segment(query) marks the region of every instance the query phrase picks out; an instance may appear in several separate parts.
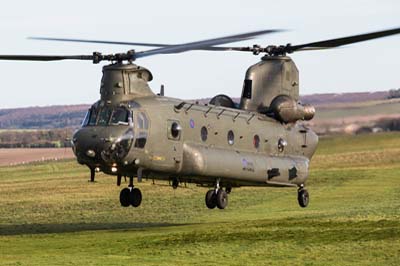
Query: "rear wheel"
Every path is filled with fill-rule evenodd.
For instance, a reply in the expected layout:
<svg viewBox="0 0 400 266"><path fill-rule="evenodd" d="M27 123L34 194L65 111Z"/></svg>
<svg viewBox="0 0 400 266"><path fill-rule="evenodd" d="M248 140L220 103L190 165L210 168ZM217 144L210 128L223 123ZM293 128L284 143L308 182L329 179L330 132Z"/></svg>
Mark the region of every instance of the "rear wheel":
<svg viewBox="0 0 400 266"><path fill-rule="evenodd" d="M209 190L206 194L205 199L206 205L209 209L213 209L217 206L216 199L216 195L215 190Z"/></svg>
<svg viewBox="0 0 400 266"><path fill-rule="evenodd" d="M216 204L217 202L217 206L219 209L223 209L227 206L228 202L228 196L226 192L222 189L220 189L219 191L218 189Z"/></svg>
<svg viewBox="0 0 400 266"><path fill-rule="evenodd" d="M309 194L307 190L302 188L298 192L298 202L300 206L304 208L308 206L309 202Z"/></svg>

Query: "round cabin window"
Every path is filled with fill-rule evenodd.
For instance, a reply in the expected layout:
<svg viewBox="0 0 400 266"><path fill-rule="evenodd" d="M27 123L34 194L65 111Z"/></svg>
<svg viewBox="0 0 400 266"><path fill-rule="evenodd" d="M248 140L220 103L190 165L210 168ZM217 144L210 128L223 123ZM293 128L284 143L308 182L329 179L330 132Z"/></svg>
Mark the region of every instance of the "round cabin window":
<svg viewBox="0 0 400 266"><path fill-rule="evenodd" d="M201 129L201 139L204 143L207 139L208 135L208 131L206 127L204 125Z"/></svg>
<svg viewBox="0 0 400 266"><path fill-rule="evenodd" d="M258 149L260 145L260 139L258 135L255 135L253 139L253 144L256 149Z"/></svg>
<svg viewBox="0 0 400 266"><path fill-rule="evenodd" d="M228 133L227 137L228 143L229 145L233 145L234 143L234 134L232 130L231 129Z"/></svg>
<svg viewBox="0 0 400 266"><path fill-rule="evenodd" d="M180 135L182 129L180 125L176 122L173 122L171 126L171 136L174 138L178 138Z"/></svg>

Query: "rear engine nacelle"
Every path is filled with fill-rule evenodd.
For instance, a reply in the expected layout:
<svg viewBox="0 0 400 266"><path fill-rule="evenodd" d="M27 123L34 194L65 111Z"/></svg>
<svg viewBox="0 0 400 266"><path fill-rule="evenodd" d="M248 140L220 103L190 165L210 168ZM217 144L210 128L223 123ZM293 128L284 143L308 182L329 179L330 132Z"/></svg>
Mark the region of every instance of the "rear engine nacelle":
<svg viewBox="0 0 400 266"><path fill-rule="evenodd" d="M299 120L310 120L314 117L315 113L315 108L311 105L304 105L295 101L294 99L287 95L280 95L275 97L271 103L270 108L269 106L268 114L271 115L279 121L284 123L288 123L295 122Z"/></svg>

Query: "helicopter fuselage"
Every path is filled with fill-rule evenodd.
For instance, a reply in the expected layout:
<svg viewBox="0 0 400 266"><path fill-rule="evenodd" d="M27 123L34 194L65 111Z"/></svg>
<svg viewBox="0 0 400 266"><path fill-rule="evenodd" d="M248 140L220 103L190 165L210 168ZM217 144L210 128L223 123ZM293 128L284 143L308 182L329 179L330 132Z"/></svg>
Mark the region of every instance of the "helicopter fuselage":
<svg viewBox="0 0 400 266"><path fill-rule="evenodd" d="M260 113L219 106L197 104L161 96L149 96L114 105L101 101L93 105L81 128L73 135L74 151L80 164L85 164L90 168L112 175L137 176L139 171L144 178L167 180L178 180L182 182L190 182L211 187L215 182L216 178L220 179L221 186L229 187L246 186L298 186L305 183L308 175L309 162L316 149L318 138L314 132L299 123L284 124Z"/></svg>

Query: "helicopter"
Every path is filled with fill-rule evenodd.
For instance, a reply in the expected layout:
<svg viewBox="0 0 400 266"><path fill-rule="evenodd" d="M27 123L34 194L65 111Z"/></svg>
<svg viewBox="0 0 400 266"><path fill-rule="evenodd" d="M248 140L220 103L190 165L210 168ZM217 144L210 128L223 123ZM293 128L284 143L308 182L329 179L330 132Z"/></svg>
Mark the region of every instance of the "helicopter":
<svg viewBox="0 0 400 266"><path fill-rule="evenodd" d="M90 170L90 181L94 182L96 171L116 177L116 182L119 187L123 177L129 177L129 185L121 190L119 200L122 207L139 207L142 201L142 192L135 186L144 179L168 181L175 190L183 183L191 183L210 188L205 194L205 203L208 208L225 209L228 203L228 194L235 188L244 186L283 187L297 188L297 201L302 208L309 205L309 194L305 186L309 173L309 165L318 144L318 136L302 122L312 120L315 114L315 107L299 102L299 72L295 64L288 54L301 51L330 49L350 44L388 36L400 33L400 28L387 30L297 45L278 45L239 47L226 47L218 45L253 39L257 36L281 32L283 30L264 30L181 44L165 44L39 37L30 38L36 40L148 46L155 48L148 50L104 55L98 52L88 55L0 55L0 60L52 61L65 60L89 60L96 64L106 60L112 62L104 67L100 88L100 99L90 107L80 127L72 136L72 148L79 164L86 165ZM213 97L207 104L164 96L163 86L158 94L152 91L149 84L153 77L150 70L133 63L142 57L187 52L192 50L251 52L255 55L263 54L260 61L248 68L245 75L240 102L234 102L229 96L221 94Z"/></svg>

